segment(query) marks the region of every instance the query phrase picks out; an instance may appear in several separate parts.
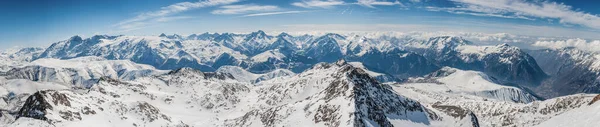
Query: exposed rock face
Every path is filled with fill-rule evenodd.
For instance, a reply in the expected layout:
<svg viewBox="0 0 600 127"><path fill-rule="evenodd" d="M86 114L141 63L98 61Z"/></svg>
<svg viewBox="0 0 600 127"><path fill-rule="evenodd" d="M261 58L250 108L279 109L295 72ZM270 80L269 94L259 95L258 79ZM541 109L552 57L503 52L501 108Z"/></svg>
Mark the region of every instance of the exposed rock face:
<svg viewBox="0 0 600 127"><path fill-rule="evenodd" d="M52 106L49 101L44 96L49 92L56 92L54 91L40 91L35 93L28 98L23 106L19 112L17 118L20 117L29 117L42 120L48 120L45 116L47 112L46 110L52 110ZM65 95L61 96L59 94L55 93L58 97L65 97L63 96Z"/></svg>
<svg viewBox="0 0 600 127"><path fill-rule="evenodd" d="M600 94L596 96L592 99L593 100L589 102L591 103L588 103L588 105L592 105L593 104L597 101L600 100Z"/></svg>
<svg viewBox="0 0 600 127"><path fill-rule="evenodd" d="M479 127L479 121L476 115L471 111L467 109L462 108L457 106L447 105L441 105L435 104L431 107L442 112L456 119L458 119L462 121L467 121L468 124L464 124L460 126L466 126Z"/></svg>
<svg viewBox="0 0 600 127"><path fill-rule="evenodd" d="M71 100L66 93L60 91L49 90L45 91L40 91L33 94L28 98L23 106L18 113L17 119L21 117L26 117L53 122L62 121L55 119L46 117L49 115L57 115L64 120L72 121L77 120L81 120L82 118L80 112L61 109L61 108L66 107L71 107ZM93 112L88 110L89 111L85 113Z"/></svg>

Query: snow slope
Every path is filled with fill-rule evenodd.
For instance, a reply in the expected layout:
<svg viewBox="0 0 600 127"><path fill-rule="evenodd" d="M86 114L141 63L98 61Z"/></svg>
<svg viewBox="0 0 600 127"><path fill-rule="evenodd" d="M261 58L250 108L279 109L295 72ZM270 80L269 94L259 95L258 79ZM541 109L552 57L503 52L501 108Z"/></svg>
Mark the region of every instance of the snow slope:
<svg viewBox="0 0 600 127"><path fill-rule="evenodd" d="M539 124L560 114L585 107L592 99L596 95L585 94L581 94L566 96L545 100L538 100L530 94L515 87L504 86L496 84L492 78L480 72L470 71L465 71L446 67L425 77L410 79L407 83L393 84L393 89L402 95L420 102L426 107L439 114L445 114L458 118L466 116L471 113L478 119L481 126L531 126Z"/></svg>
<svg viewBox="0 0 600 127"><path fill-rule="evenodd" d="M564 127L568 126L579 127L595 127L599 125L600 125L600 104L596 102L591 102L586 105L581 106L580 108L574 109L556 116L538 125L535 126L537 127ZM596 100L600 99L600 96L596 96L595 95L594 100Z"/></svg>
<svg viewBox="0 0 600 127"><path fill-rule="evenodd" d="M66 60L52 59L54 58L40 59L36 60L21 67L14 68L7 72L6 77L10 79L28 79L34 81L57 82L65 84L69 84L80 87L87 87L96 80L102 77L131 80L140 77L159 74L168 72L162 70L158 70L151 66L147 65L139 64L126 60L107 60L103 58L92 56L88 57L82 57Z"/></svg>
<svg viewBox="0 0 600 127"><path fill-rule="evenodd" d="M280 77L287 77L295 75L295 73L285 69L277 69L270 72L265 73L261 74L257 74L250 72L247 71L240 67L234 66L223 66L216 70L218 71L215 72L227 73L232 74L235 79L241 82L247 82L254 83Z"/></svg>

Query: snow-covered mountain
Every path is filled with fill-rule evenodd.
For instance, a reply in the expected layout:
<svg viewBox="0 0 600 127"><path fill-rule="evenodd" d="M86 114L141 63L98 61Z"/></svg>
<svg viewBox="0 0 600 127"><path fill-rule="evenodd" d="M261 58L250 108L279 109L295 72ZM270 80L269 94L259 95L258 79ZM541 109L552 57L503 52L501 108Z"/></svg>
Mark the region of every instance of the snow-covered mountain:
<svg viewBox="0 0 600 127"><path fill-rule="evenodd" d="M18 66L22 66L24 64L31 61L41 53L45 49L41 48L33 47L30 47L26 48L11 48L5 51L0 51L0 61L0 73L3 73L13 68Z"/></svg>
<svg viewBox="0 0 600 127"><path fill-rule="evenodd" d="M242 82L256 83L267 80L275 78L286 77L294 76L296 74L295 73L289 70L284 69L280 69L274 70L270 72L261 74L256 74L243 69L243 68L235 66L221 66L220 68L215 71L217 72L224 73L228 73L232 75L235 79L236 80Z"/></svg>
<svg viewBox="0 0 600 127"><path fill-rule="evenodd" d="M462 37L384 33L326 33L319 35L298 34L292 35L284 32L272 36L261 30L250 33L204 33L185 36L162 34L158 36L118 36L98 35L88 38L76 36L64 41L57 42L46 48L31 48L11 49L0 53L0 126L78 126L82 125L121 126L436 126L555 126L562 122L585 126L593 125L577 123L598 120L592 112L598 108L592 93L598 93L600 63L597 54L571 48L536 50L526 50L506 44L490 45L476 44ZM503 34L497 34L487 40L505 40L513 37ZM473 38L485 35L468 35Z"/></svg>
<svg viewBox="0 0 600 127"><path fill-rule="evenodd" d="M202 72L189 68L183 68L161 75L139 78L132 81L121 81L109 78L101 78L98 83L88 90L66 90L58 89L37 91L27 98L18 112L3 118L8 122L3 124L10 126L25 126L29 125L40 126L52 125L57 126L73 126L96 123L107 125L152 126L184 126L188 125L237 126L245 125L268 126L300 125L313 126L362 126L423 125L432 125L436 120L431 118L432 114L417 102L399 95L384 85L380 84L365 71L343 62L336 64L319 64L311 69L289 78L278 78L261 82L257 85L236 81L231 74L216 72Z"/></svg>
<svg viewBox="0 0 600 127"><path fill-rule="evenodd" d="M178 35L143 36L117 36L97 35L86 39L76 36L64 41L58 42L53 44L38 55L31 57L35 59L47 58L68 59L84 56L96 56L112 60L129 60L138 63L151 65L159 69L171 70L183 67L189 67L205 71L214 71L220 67L228 65L238 66L255 73L265 73L277 69L287 69L297 73L303 71L320 62L333 62L339 59L361 57L366 53L378 55L385 53L391 54L398 53L408 53L403 51L396 51L393 43L399 40L395 38L368 38L361 36L347 37L343 35L331 33L321 36L304 35L300 36L293 36L286 33L282 33L276 36L267 35L263 30L248 34L218 33L212 34L206 33L198 35L196 34L185 37ZM430 63L420 59L420 63L413 63L414 70L421 68L435 68L423 71L433 71L437 69ZM399 75L404 78L408 76L415 76L415 74L403 74L407 72L396 69L388 73ZM382 70L395 66L406 68L410 65L387 65L378 68ZM399 59L406 60L415 58L393 58L393 60ZM361 58L356 60L368 59L375 56L363 56L369 58ZM414 66L424 62L424 67ZM430 73L428 72L421 72L416 75Z"/></svg>
<svg viewBox="0 0 600 127"><path fill-rule="evenodd" d="M597 95L587 105L582 105L580 108L571 110L569 111L556 116L548 120L543 122L536 126L543 127L561 127L570 126L587 127L596 126L600 124L597 120L600 116L598 113L600 110L600 106L597 102L600 98L600 96Z"/></svg>
<svg viewBox="0 0 600 127"><path fill-rule="evenodd" d="M406 49L421 54L441 66L447 66L467 70L472 70L481 71L487 74L495 77L502 82L511 83L534 87L547 77L547 76L537 64L534 58L530 56L519 48L505 44L501 44L493 46L481 46L471 45L471 42L460 37L444 36L440 37L435 37L425 41L416 41L405 45Z"/></svg>
<svg viewBox="0 0 600 127"><path fill-rule="evenodd" d="M9 79L28 79L33 81L52 82L57 82L65 84L71 84L77 87L90 87L90 85L95 83L102 77L108 77L117 79L130 80L141 77L159 74L169 72L167 71L157 70L153 67L148 65L139 64L126 60L107 60L103 58L92 56L88 57L80 57L67 60L62 60L50 58L38 59L20 67L16 67L8 71L4 76Z"/></svg>
<svg viewBox="0 0 600 127"><path fill-rule="evenodd" d="M504 86L497 83L493 77L488 76L481 72L460 70L446 67L425 77L411 79L404 83L393 84L393 89L402 95L416 100L420 102L426 107L433 111L452 116L464 116L471 112L479 121L480 126L534 126L553 118L557 115L585 108L595 95L587 94L581 94L566 96L545 100L539 100L531 94L516 87Z"/></svg>
<svg viewBox="0 0 600 127"><path fill-rule="evenodd" d="M496 78L487 75L481 72L460 70L455 68L445 67L424 77L412 78L408 80L400 86L407 89L424 90L438 94L448 94L447 97L454 96L458 98L467 98L463 100L476 100L499 101L503 101L519 103L530 103L539 99L531 94L516 87L506 86L499 84Z"/></svg>

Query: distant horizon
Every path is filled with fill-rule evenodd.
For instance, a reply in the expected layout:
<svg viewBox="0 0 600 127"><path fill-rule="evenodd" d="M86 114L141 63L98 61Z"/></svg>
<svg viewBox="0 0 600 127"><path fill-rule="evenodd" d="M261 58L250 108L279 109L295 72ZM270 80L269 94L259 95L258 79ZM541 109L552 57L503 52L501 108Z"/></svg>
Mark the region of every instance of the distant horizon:
<svg viewBox="0 0 600 127"><path fill-rule="evenodd" d="M226 33L239 34L241 35L246 34L250 34L254 32L262 31L266 34L270 36L276 36L285 33L294 36L310 35L313 36L322 36L328 34L338 34L342 35L355 34L360 35L377 33L391 35L389 34L428 34L428 37L447 36L452 36L465 37L457 34L480 34L489 36L493 35L504 34L510 35L531 37L546 38L550 38L558 40L573 39L578 39L593 40L595 39L583 38L560 37L554 36L542 36L522 35L507 33L489 33L467 32L459 32L437 31L430 32L422 31L411 31L407 32L393 31L342 31L334 32L318 31L296 32L275 31L255 30L256 31L240 32L202 32L186 34L172 33L162 33L143 35L128 35L124 34L116 35L105 34L83 35L74 35L55 41L48 42L44 43L40 43L41 46L34 46L16 45L9 47L0 47L0 51L14 48L18 49L21 48L34 47L45 48L49 46L54 43L68 40L73 37L78 36L83 39L90 38L94 36L102 35L107 36L129 36L148 37L152 37L159 36L162 34L169 36L174 35L178 35L186 37L194 34L198 35L206 33L213 34L222 34ZM409 36L405 35L403 36Z"/></svg>
<svg viewBox="0 0 600 127"><path fill-rule="evenodd" d="M4 1L0 6L2 16L12 19L0 21L0 25L3 29L0 33L0 44L3 48L17 46L41 45L59 41L75 35L85 36L100 35L156 35L162 33L174 33L186 35L204 31L213 32L227 32L246 33L259 30L280 32L284 31L289 33L307 31L331 32L335 33L353 31L435 32L439 31L450 32L464 32L492 34L497 33L505 33L517 35L552 37L564 37L590 39L600 39L600 9L594 6L600 3L596 1L584 1L553 0L543 1L517 0L443 0L439 1L421 0L287 0L275 1L253 0L175 0L171 1L151 0L142 2L114 0L96 1L60 0L56 1L44 0L40 1L28 0L20 1Z"/></svg>

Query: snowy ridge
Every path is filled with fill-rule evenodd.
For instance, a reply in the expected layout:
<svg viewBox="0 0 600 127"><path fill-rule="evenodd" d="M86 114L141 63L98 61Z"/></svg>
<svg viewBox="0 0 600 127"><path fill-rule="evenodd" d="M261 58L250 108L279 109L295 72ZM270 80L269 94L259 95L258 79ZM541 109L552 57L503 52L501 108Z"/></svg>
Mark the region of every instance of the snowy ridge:
<svg viewBox="0 0 600 127"><path fill-rule="evenodd" d="M451 97L463 98L466 100L476 100L497 101L501 101L521 103L528 103L537 100L534 96L518 88L514 87L501 85L493 78L481 72L473 71L466 71L448 67L445 67L425 77L419 78L413 78L408 80L407 83L399 85L402 88L421 91L422 90Z"/></svg>
<svg viewBox="0 0 600 127"><path fill-rule="evenodd" d="M14 47L16 48L12 48L5 50L7 51L0 51L0 61L0 73L5 72L15 67L22 66L28 62L32 61L34 57L38 56L45 49L41 48L33 47L26 48L22 48Z"/></svg>
<svg viewBox="0 0 600 127"><path fill-rule="evenodd" d="M264 73L279 69L287 69L297 73L301 72L320 62L334 62L341 59L364 63L373 70L380 70L397 78L404 78L424 75L436 70L441 66L449 66L462 69L482 71L506 81L539 83L545 74L537 72L535 65L527 59L526 54L512 54L503 46L487 46L487 48L500 52L490 52L491 50L481 50L471 42L457 35L414 33L377 32L373 33L345 33L341 34L331 33L315 35L302 34L294 36L283 32L277 35L269 35L261 30L247 34L225 33L207 33L184 36L179 35L141 36L114 36L98 35L86 39L76 36L64 41L58 42L49 47L34 59L45 58L55 58L66 59L83 56L97 56L112 60L130 60L134 62L153 66L158 69L171 70L185 67L189 67L205 71L214 71L224 65L238 66L255 73ZM490 35L477 34L477 36L514 37L506 34ZM386 59L396 61L392 64L376 65ZM478 53L471 52L465 49L474 49ZM512 69L500 69L510 65ZM483 51L486 55L476 55ZM529 70L521 71L521 67ZM524 73L514 73L516 70ZM397 52L401 56L394 56Z"/></svg>
<svg viewBox="0 0 600 127"><path fill-rule="evenodd" d="M34 81L55 82L66 84L70 84L79 87L88 87L98 79L102 77L109 77L117 79L122 79L131 80L140 77L164 73L168 71L157 70L152 66L134 63L127 60L107 60L103 58L91 56L93 57L80 57L67 60L51 59L53 58L44 59L40 59L24 65L23 67L11 69L6 75L7 78L12 79L22 78Z"/></svg>
<svg viewBox="0 0 600 127"><path fill-rule="evenodd" d="M370 76L376 79L380 82L393 82L398 81L398 79L394 77L387 74L382 73L373 71L372 70L368 70L362 63L358 62L350 62L347 64L350 64L355 67L358 68L362 69Z"/></svg>
<svg viewBox="0 0 600 127"><path fill-rule="evenodd" d="M283 77L287 77L295 75L296 74L290 71L291 70L281 69L277 69L270 72L261 74L257 74L250 72L247 71L240 67L234 66L221 66L216 72L224 73L228 73L232 75L235 79L236 80L242 82L246 82L255 83L276 78Z"/></svg>
<svg viewBox="0 0 600 127"><path fill-rule="evenodd" d="M600 124L597 120L600 116L598 113L600 110L600 104L595 102L600 98L597 94L591 102L586 105L583 105L579 108L563 113L543 122L536 126L543 127L559 127L570 126L587 127L596 126Z"/></svg>
<svg viewBox="0 0 600 127"><path fill-rule="evenodd" d="M278 51L279 50L269 50L259 54L252 57L251 60L255 62L266 62L271 60L274 61L283 61L283 60L286 56Z"/></svg>
<svg viewBox="0 0 600 127"><path fill-rule="evenodd" d="M585 94L580 94L554 98L541 101L526 92L514 87L502 86L495 83L493 79L480 72L466 71L446 67L425 77L421 78L410 79L408 83L398 84L393 85L393 89L402 95L419 101L428 108L439 114L444 114L456 117L463 117L471 113L476 116L481 126L531 126L539 124L559 114L577 109L589 103L595 95ZM457 115L457 111L461 111Z"/></svg>
<svg viewBox="0 0 600 127"><path fill-rule="evenodd" d="M278 105L270 108L255 109L247 113L243 116L230 120L225 120L226 126L296 126L299 124L314 126L391 126L396 123L411 123L415 125L430 125L428 116L424 109L416 102L397 95L390 90L380 85L373 79L369 77L367 73L350 65L349 64L321 64L317 65L310 70L297 75L299 79L288 86L266 85L272 82L278 82L274 80L263 82L264 90L276 90L275 95L268 93L266 104ZM373 108L373 106L377 105L384 109ZM314 85L310 82L317 82ZM348 112L354 115L347 115ZM309 77L317 78L316 80Z"/></svg>
<svg viewBox="0 0 600 127"><path fill-rule="evenodd" d="M533 89L540 92L542 96L549 97L562 96L574 93L596 93L600 92L600 79L598 78L600 75L600 57L597 53L589 52L570 47L571 48L553 49L531 50L527 52L538 61L541 68L552 77L548 80L542 83L540 87L546 89Z"/></svg>

